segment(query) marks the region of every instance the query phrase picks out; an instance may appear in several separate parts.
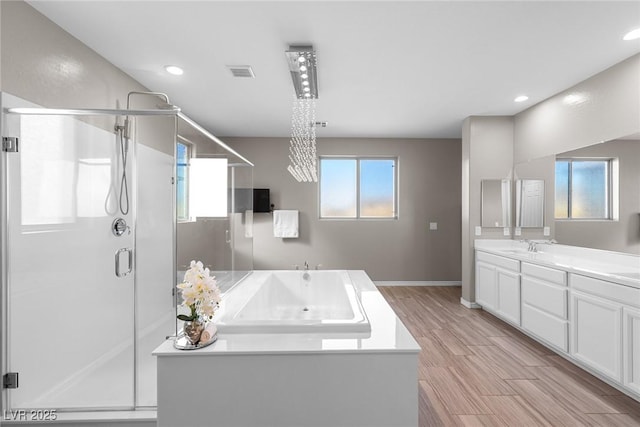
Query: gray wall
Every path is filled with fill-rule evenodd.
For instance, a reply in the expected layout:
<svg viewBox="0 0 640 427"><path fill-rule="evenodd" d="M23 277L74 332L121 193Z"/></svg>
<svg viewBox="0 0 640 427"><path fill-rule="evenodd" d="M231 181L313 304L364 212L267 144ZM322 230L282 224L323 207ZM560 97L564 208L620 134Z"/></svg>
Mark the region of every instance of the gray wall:
<svg viewBox="0 0 640 427"><path fill-rule="evenodd" d="M515 120L514 160L515 164L562 152L580 148L604 141L620 138L640 132L640 53L582 82L516 115ZM582 101L567 102L567 94L582 97Z"/></svg>
<svg viewBox="0 0 640 427"><path fill-rule="evenodd" d="M2 79L0 89L35 103L48 107L118 108L125 106L127 93L132 90L144 90L144 87L24 2L20 1L1 1Z"/></svg>
<svg viewBox="0 0 640 427"><path fill-rule="evenodd" d="M399 165L399 220L320 220L318 213L318 189L316 183L298 183L287 173L289 142L287 138L222 138L233 148L254 162L254 188L271 188L271 200L277 209L296 209L300 211L300 239L281 239L273 237L272 216L267 213L254 213L254 269L291 269L294 264L302 265L307 260L312 267L320 263L324 269L365 269L373 280L384 281L460 281L460 163L461 145L459 140L383 139L318 139L317 150L319 155L374 155L397 156ZM438 231L429 231L429 222L438 222Z"/></svg>
<svg viewBox="0 0 640 427"><path fill-rule="evenodd" d="M475 298L474 259L474 242L476 238L488 239L507 239L511 237L503 235L503 228L482 228L482 236L475 236L475 227L481 225L481 181L485 179L511 179L513 164L513 117L496 116L492 117L468 117L463 124L462 153L462 219L462 258L461 262L462 274L462 298L468 302L473 302Z"/></svg>
<svg viewBox="0 0 640 427"><path fill-rule="evenodd" d="M23 1L1 1L0 6L1 11L0 40L0 90L46 107L57 108L126 108L127 94L131 91L143 91L148 90L136 81L44 16ZM173 145L169 146L160 139L146 137L145 144L169 154L173 154ZM112 117L88 118L82 119L109 130L113 130L114 122ZM135 97L131 99L133 108L149 108L158 102Z"/></svg>

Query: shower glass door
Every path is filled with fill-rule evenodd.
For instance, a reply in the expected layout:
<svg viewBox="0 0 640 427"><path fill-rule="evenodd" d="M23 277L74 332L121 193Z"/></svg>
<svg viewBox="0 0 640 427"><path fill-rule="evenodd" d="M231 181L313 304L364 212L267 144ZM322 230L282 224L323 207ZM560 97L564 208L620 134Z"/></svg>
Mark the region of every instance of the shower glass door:
<svg viewBox="0 0 640 427"><path fill-rule="evenodd" d="M10 390L8 407L12 409L31 408L129 408L134 406L134 276L127 271L133 269L135 190L132 168L135 162L133 147L128 151L127 182L121 187L123 177L121 144L113 130L116 117L100 118L102 125L90 123L91 119L63 116L8 114L6 118L4 134L19 137L19 153L5 153L7 163L6 174L8 222L7 355L8 372L19 372L19 388ZM118 237L113 231L113 223L119 217L127 223Z"/></svg>

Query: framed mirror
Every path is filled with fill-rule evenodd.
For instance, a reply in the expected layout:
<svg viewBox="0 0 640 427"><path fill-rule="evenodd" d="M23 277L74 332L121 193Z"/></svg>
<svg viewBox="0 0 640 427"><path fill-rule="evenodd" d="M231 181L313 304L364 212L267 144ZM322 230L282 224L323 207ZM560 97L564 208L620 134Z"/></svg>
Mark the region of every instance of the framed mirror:
<svg viewBox="0 0 640 427"><path fill-rule="evenodd" d="M481 227L487 227L502 228L511 226L511 181L507 179L498 180L482 180L481 185Z"/></svg>
<svg viewBox="0 0 640 427"><path fill-rule="evenodd" d="M523 228L542 228L544 225L544 210L545 184L544 180L532 179L521 179L515 181L516 191L516 227Z"/></svg>

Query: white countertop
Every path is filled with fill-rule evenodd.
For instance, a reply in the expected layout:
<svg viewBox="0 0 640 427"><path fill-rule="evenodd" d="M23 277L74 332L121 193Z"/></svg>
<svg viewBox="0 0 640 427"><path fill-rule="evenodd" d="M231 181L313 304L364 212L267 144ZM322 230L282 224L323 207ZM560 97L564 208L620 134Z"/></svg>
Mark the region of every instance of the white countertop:
<svg viewBox="0 0 640 427"><path fill-rule="evenodd" d="M208 356L242 354L287 354L298 353L303 354L326 353L360 353L364 352L381 353L391 352L408 353L419 353L420 347L369 278L364 271L349 271L353 284L360 292L361 302L371 325L371 333L338 333L329 335L320 333L292 334L287 333L275 334L218 334L218 340L212 345L196 350L188 351L178 350L173 347L173 339L168 339L153 351L154 356L183 356L187 354L195 356Z"/></svg>
<svg viewBox="0 0 640 427"><path fill-rule="evenodd" d="M527 252L528 244L517 240L499 240L477 239L475 243L475 249L501 256L531 263L541 265L612 282L640 289L640 256L629 254L557 244L537 244L537 252Z"/></svg>

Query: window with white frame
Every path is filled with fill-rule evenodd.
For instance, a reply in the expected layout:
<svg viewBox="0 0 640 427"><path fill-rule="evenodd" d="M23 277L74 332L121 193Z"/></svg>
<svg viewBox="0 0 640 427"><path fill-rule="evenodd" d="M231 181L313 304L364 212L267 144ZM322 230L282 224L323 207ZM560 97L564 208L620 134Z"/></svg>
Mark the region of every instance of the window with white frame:
<svg viewBox="0 0 640 427"><path fill-rule="evenodd" d="M614 174L617 162L613 159L562 158L556 160L555 169L555 218L567 220L607 220L614 219L616 209L614 205L615 196L614 185L616 181Z"/></svg>
<svg viewBox="0 0 640 427"><path fill-rule="evenodd" d="M397 218L397 158L369 157L321 157L319 161L320 165L320 178L319 182L320 200L320 218L358 219L381 218Z"/></svg>

